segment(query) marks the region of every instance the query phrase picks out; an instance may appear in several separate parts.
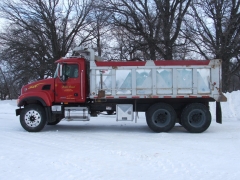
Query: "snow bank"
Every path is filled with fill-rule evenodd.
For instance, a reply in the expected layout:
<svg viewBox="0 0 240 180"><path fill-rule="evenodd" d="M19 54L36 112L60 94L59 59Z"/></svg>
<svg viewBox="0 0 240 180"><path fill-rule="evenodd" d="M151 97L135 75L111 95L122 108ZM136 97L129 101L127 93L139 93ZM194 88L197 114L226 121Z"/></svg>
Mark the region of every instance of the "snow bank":
<svg viewBox="0 0 240 180"><path fill-rule="evenodd" d="M240 120L240 91L235 91L231 93L226 93L225 95L227 98L227 102L221 102L222 112L222 117L227 119L236 120ZM216 107L215 102L211 102L213 103L210 103L210 108L213 120L216 116L215 109Z"/></svg>

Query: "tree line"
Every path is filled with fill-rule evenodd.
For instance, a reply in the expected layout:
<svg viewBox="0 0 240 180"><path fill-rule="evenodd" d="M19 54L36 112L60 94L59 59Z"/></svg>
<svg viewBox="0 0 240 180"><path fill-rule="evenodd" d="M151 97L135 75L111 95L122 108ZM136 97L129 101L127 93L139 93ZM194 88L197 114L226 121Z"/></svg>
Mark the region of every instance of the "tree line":
<svg viewBox="0 0 240 180"><path fill-rule="evenodd" d="M95 49L98 55L107 60L125 60L138 59L143 60L202 59L222 59L222 63L223 67L222 72L223 92L229 92L240 89L240 7L240 0L136 0L2 0L0 3L0 18L4 19L4 23L0 32L0 63L1 68L0 75L1 79L0 90L1 98L15 98L19 95L21 87L30 82L40 79L52 77L55 70L55 61L71 52L74 47L79 46Z"/></svg>

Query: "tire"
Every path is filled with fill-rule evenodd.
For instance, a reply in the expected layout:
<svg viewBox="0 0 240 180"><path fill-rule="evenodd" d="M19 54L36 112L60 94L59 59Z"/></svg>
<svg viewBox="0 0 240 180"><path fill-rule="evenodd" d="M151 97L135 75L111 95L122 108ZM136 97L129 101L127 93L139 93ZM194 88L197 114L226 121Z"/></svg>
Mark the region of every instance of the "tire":
<svg viewBox="0 0 240 180"><path fill-rule="evenodd" d="M200 133L205 131L206 130L207 130L211 123L211 115L209 109L204 105L200 103L194 103L187 105L183 110L181 116L181 122L183 127L188 131L192 133Z"/></svg>
<svg viewBox="0 0 240 180"><path fill-rule="evenodd" d="M168 104L164 103L158 103L153 105L147 110L146 115L146 120L149 127L149 128L155 132L167 132L171 130L174 126L176 121L176 113L172 106Z"/></svg>
<svg viewBox="0 0 240 180"><path fill-rule="evenodd" d="M42 106L35 104L31 104L29 105L28 105L21 111L20 116L20 122L22 126L26 131L31 132L38 132L42 130L46 124L47 120L46 118L46 114L44 109Z"/></svg>
<svg viewBox="0 0 240 180"><path fill-rule="evenodd" d="M114 111L110 110L108 111L107 112L108 115L113 115L114 113Z"/></svg>
<svg viewBox="0 0 240 180"><path fill-rule="evenodd" d="M63 116L58 114L59 115L53 115L53 117L52 118L56 120L52 122L48 122L47 125L56 125L62 120Z"/></svg>

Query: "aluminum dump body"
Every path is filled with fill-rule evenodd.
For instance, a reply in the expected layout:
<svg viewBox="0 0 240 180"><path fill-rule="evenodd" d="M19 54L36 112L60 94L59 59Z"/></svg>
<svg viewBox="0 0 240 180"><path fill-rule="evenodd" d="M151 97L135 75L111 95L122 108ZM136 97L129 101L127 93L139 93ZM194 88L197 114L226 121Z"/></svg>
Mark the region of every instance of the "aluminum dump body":
<svg viewBox="0 0 240 180"><path fill-rule="evenodd" d="M216 59L214 60L173 60L165 61L167 60L147 61L90 61L90 98L165 98L212 98L219 102L227 100L221 91L221 60ZM100 94L101 92L105 93Z"/></svg>

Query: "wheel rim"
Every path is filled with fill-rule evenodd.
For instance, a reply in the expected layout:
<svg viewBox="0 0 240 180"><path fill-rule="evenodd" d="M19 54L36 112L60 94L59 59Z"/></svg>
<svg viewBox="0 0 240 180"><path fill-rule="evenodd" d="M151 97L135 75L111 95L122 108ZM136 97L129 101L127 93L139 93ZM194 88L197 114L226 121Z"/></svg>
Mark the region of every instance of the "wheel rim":
<svg viewBox="0 0 240 180"><path fill-rule="evenodd" d="M41 116L38 112L34 110L31 110L27 112L24 117L26 124L30 127L36 127L40 124L41 120Z"/></svg>
<svg viewBox="0 0 240 180"><path fill-rule="evenodd" d="M159 110L158 110L154 112L152 117L152 121L155 125L159 127L163 127L167 126L170 122L171 120L171 116L169 112L165 110L161 110L163 109Z"/></svg>
<svg viewBox="0 0 240 180"><path fill-rule="evenodd" d="M190 124L194 127L201 127L204 123L206 118L205 114L202 110L198 109L194 110L193 110L189 113L188 118L188 120L189 124Z"/></svg>

